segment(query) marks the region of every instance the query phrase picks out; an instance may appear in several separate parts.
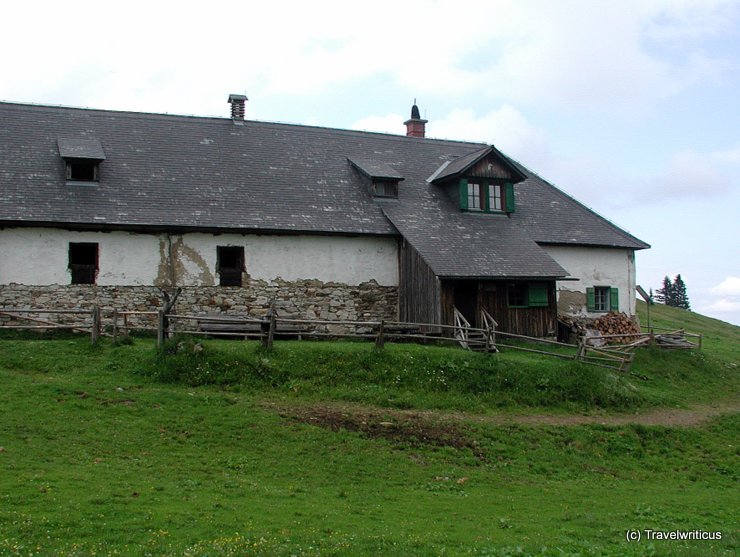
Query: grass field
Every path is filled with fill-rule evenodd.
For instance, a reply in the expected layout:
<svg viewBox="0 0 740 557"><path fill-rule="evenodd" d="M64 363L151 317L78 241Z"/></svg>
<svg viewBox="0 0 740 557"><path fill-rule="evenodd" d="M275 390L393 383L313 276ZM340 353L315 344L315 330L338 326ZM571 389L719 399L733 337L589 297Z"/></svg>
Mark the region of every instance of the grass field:
<svg viewBox="0 0 740 557"><path fill-rule="evenodd" d="M151 340L138 339L131 345L90 347L85 337L49 340L1 339L0 349L0 555L208 555L468 555L477 556L736 555L740 546L737 527L738 444L740 419L737 409L740 329L693 314L656 306L650 309L652 324L671 327L685 322L687 329L705 333L705 349L699 353L642 351L634 364L635 375L618 377L607 371L513 352L490 356L446 348L389 345L382 353L360 343L280 343L269 353L254 343L207 341L198 353L187 342L167 356L158 355ZM647 530L721 532L721 540L671 541L647 538ZM699 419L688 425L674 423L675 413L699 408ZM657 415L656 425L641 425L637 417ZM641 531L642 541L626 541L629 530ZM585 416L595 422L585 425L568 419ZM541 416L541 421L520 419L528 415Z"/></svg>

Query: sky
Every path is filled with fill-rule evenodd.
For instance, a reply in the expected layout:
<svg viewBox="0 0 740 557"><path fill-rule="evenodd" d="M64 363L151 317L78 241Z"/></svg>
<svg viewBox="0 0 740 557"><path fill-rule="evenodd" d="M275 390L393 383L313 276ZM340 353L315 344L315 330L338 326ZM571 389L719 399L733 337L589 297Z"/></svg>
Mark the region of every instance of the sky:
<svg viewBox="0 0 740 557"><path fill-rule="evenodd" d="M740 0L489 0L336 2L320 0L309 2L184 2L148 1L106 2L13 0L3 5L0 40L0 100L120 110L229 117L228 94L247 94L247 119L282 122L403 134L415 98L427 125L427 137L488 142L653 247L637 253L637 282L646 290L660 288L664 276L682 275L693 310L740 326Z"/></svg>

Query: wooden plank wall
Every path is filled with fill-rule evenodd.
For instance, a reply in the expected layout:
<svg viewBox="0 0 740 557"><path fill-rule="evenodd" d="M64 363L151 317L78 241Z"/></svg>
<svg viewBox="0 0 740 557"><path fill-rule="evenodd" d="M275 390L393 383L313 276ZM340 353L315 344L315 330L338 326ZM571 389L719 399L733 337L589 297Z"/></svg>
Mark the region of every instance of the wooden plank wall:
<svg viewBox="0 0 740 557"><path fill-rule="evenodd" d="M500 331L536 337L545 337L557 334L557 317L555 283L548 284L548 307L538 307L512 308L508 306L507 281L479 281L478 286L478 308L484 308L492 315L497 322ZM441 282L441 315L443 324L453 325L455 280L446 280ZM480 326L478 314L474 326Z"/></svg>
<svg viewBox="0 0 740 557"><path fill-rule="evenodd" d="M404 240L402 240L400 252L399 271L399 317L401 321L420 323L441 323L440 306L440 282L432 270L413 247Z"/></svg>
<svg viewBox="0 0 740 557"><path fill-rule="evenodd" d="M507 282L503 281L480 282L479 299L479 305L487 310L498 323L498 330L535 337L544 337L557 334L557 317L555 283L548 284L548 307L536 307L516 308L508 307L507 290Z"/></svg>

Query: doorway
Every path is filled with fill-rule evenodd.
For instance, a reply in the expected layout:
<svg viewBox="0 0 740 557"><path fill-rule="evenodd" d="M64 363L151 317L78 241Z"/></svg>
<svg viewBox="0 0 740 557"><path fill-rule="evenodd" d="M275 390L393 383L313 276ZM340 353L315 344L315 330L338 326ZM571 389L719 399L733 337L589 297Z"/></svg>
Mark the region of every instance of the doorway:
<svg viewBox="0 0 740 557"><path fill-rule="evenodd" d="M478 292L478 285L477 281L456 281L454 287L454 305L457 308L473 327L477 326Z"/></svg>

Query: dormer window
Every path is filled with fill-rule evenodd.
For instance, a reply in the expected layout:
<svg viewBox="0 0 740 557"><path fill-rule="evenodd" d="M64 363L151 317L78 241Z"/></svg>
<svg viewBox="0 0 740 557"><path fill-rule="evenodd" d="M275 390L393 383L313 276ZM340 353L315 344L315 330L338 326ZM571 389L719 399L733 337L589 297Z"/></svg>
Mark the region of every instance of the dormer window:
<svg viewBox="0 0 740 557"><path fill-rule="evenodd" d="M372 196L377 199L397 199L399 190L399 181L405 180L396 169L384 162L375 160L360 158L349 158L348 161L367 181Z"/></svg>
<svg viewBox="0 0 740 557"><path fill-rule="evenodd" d="M66 163L66 179L69 181L92 181L97 182L99 179L98 168L100 164L96 161L90 161L82 159L84 160L68 160Z"/></svg>
<svg viewBox="0 0 740 557"><path fill-rule="evenodd" d="M509 213L514 212L514 192L513 185L509 182L501 183L497 181L474 178L468 179L464 178L460 180L460 205L462 210L493 213Z"/></svg>
<svg viewBox="0 0 740 557"><path fill-rule="evenodd" d="M489 210L494 211L503 211L504 206L502 202L503 198L502 185L500 184L489 184L488 188L488 192Z"/></svg>
<svg viewBox="0 0 740 557"><path fill-rule="evenodd" d="M100 178L99 171L100 163L106 159L105 154L99 141L95 138L58 138L58 147L60 156L64 159L66 166L66 172L65 177L68 182L98 182Z"/></svg>
<svg viewBox="0 0 740 557"><path fill-rule="evenodd" d="M480 183L474 182L467 182L467 199L466 201L467 209L473 211L482 211L485 207L485 199L483 196L483 189Z"/></svg>
<svg viewBox="0 0 740 557"><path fill-rule="evenodd" d="M398 198L398 181L375 180L373 183L373 193L374 197L387 198Z"/></svg>
<svg viewBox="0 0 740 557"><path fill-rule="evenodd" d="M440 185L462 211L490 213L513 213L515 209L514 185L525 181L527 177L517 166L491 145L444 163L427 179L427 183Z"/></svg>

